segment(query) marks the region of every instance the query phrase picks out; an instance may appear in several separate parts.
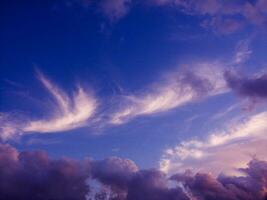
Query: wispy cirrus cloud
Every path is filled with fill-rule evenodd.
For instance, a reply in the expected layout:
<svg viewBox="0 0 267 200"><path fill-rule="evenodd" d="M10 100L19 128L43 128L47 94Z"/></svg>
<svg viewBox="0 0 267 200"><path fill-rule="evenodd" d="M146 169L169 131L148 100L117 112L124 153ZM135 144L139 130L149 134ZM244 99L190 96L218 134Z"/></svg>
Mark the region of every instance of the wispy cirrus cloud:
<svg viewBox="0 0 267 200"><path fill-rule="evenodd" d="M100 0L100 5L99 5L101 12L107 16L111 21L116 21L121 18L125 16L128 12L130 10L130 6L132 2L131 0L102 0L101 2Z"/></svg>
<svg viewBox="0 0 267 200"><path fill-rule="evenodd" d="M252 53L252 50L250 48L250 42L252 42L248 39L244 40L242 40L237 44L235 53L234 58L233 60L234 64L241 64L248 60Z"/></svg>
<svg viewBox="0 0 267 200"><path fill-rule="evenodd" d="M267 4L265 0L249 1L251 0L237 1L211 0L204 0L200 1L196 0L150 0L146 1L130 0L75 0L67 2L68 5L77 4L77 3L87 8L89 7L96 8L100 14L104 15L110 22L115 22L121 19L127 15L135 5L150 5L160 7L167 6L178 10L186 15L195 16L201 16L202 18L200 25L202 27L213 32L218 35L225 35L234 33L247 27L250 25L264 28L267 22L267 16L266 12L267 8Z"/></svg>
<svg viewBox="0 0 267 200"><path fill-rule="evenodd" d="M218 174L222 172L234 172L235 167L242 167L255 155L263 159L266 159L267 142L267 112L262 112L242 119L235 122L229 122L225 129L215 131L209 134L208 138L203 140L194 139L182 142L174 148L167 148L160 163L161 168L163 171L171 173L172 171L190 169L194 171L203 171L210 172L214 174Z"/></svg>
<svg viewBox="0 0 267 200"><path fill-rule="evenodd" d="M248 25L252 25L264 27L267 22L267 18L266 14L267 4L265 0L249 1L250 0L238 1L209 0L197 1L199 0L150 0L152 5L161 6L169 6L177 8L181 11L187 14L195 16L203 16L204 18L201 25L206 28L210 29L218 34L230 34L242 29Z"/></svg>
<svg viewBox="0 0 267 200"><path fill-rule="evenodd" d="M127 15L130 10L132 4L132 0L71 0L73 1L68 1L67 4L68 6L72 6L73 4L77 4L87 9L88 8L94 8L98 11L96 12L102 14L105 18L111 22L115 22Z"/></svg>
<svg viewBox="0 0 267 200"><path fill-rule="evenodd" d="M37 72L37 76L42 84L53 98L53 106L47 112L44 119L31 119L28 115L21 118L16 119L16 116L12 116L12 114L2 114L1 125L1 138L5 140L11 138L15 135L19 134L20 135L26 134L34 132L42 133L46 133L66 131L81 127L88 125L88 121L94 114L96 110L97 106L97 102L96 98L82 87L78 85L76 91L73 92L72 96L69 95L53 83L40 72Z"/></svg>
<svg viewBox="0 0 267 200"><path fill-rule="evenodd" d="M167 111L201 99L210 96L218 95L227 91L226 83L223 77L223 67L221 63L217 62L213 62L211 63L202 63L194 64L188 68L172 73L165 78L168 80L163 80L161 84L157 84L145 91L143 91L137 94L122 96L122 106L112 113L111 120L111 124L121 124L137 116L150 115Z"/></svg>

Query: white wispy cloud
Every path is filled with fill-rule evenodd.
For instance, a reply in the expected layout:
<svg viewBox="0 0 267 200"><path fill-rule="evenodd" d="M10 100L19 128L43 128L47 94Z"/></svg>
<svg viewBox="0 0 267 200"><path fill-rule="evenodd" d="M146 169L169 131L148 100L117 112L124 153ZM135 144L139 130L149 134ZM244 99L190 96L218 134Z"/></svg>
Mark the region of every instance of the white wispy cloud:
<svg viewBox="0 0 267 200"><path fill-rule="evenodd" d="M244 40L239 41L236 47L235 53L233 61L234 61L234 64L241 64L247 60L248 60L252 53L252 51L249 46L251 41L248 39Z"/></svg>
<svg viewBox="0 0 267 200"><path fill-rule="evenodd" d="M235 167L244 167L253 155L263 159L267 158L266 154L267 148L267 112L262 112L246 118L234 123L229 123L225 129L211 133L207 139L203 140L192 139L192 140L182 142L174 148L167 148L160 162L160 166L161 170L171 173L173 171L189 169L196 171L208 171L214 174L222 173L222 171L227 173L234 172Z"/></svg>
<svg viewBox="0 0 267 200"><path fill-rule="evenodd" d="M204 16L201 25L203 28L210 29L215 33L219 35L223 34L231 34L241 30L245 28L246 26L251 25L258 27L265 27L266 21L267 21L266 12L267 5L266 0L259 0L254 2L244 1L231 1L209 0L201 0L203 1L196 0L192 0L188 1L184 0L150 0L152 5L161 6L170 6L177 9L181 11L185 14L192 16ZM240 17L236 18L237 14Z"/></svg>
<svg viewBox="0 0 267 200"><path fill-rule="evenodd" d="M202 63L194 64L189 68L178 71L168 75L165 81L163 81L159 84L155 85L144 92L141 92L137 94L133 94L125 96L122 96L122 100L123 104L119 109L112 114L111 119L111 124L121 124L127 121L132 118L143 115L149 115L166 111L182 106L186 104L203 98L209 96L211 96L223 93L227 91L226 84L223 75L223 65L218 62L212 62L210 63Z"/></svg>
<svg viewBox="0 0 267 200"><path fill-rule="evenodd" d="M90 93L80 86L77 86L76 92L75 90L72 95L73 96L69 95L54 84L41 73L38 71L37 76L40 81L54 99L54 105L45 114L46 118L34 120L29 117L25 116L24 119L17 119L16 122L6 115L2 115L2 120L0 121L1 127L1 138L5 140L14 137L14 135L20 135L27 134L32 132L45 133L58 132L70 130L88 125L88 121L94 114L97 108L97 101L95 97Z"/></svg>

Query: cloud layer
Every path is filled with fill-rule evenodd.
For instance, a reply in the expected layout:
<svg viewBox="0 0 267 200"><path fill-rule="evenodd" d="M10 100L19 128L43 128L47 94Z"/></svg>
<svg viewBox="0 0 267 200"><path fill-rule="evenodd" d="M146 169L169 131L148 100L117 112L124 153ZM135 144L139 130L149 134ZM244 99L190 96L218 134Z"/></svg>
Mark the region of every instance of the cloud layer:
<svg viewBox="0 0 267 200"><path fill-rule="evenodd" d="M209 199L224 200L265 200L267 193L267 162L253 159L249 164L247 168L239 169L245 175L241 177L229 176L219 176L217 179L209 174L201 173L194 174L188 171L172 175L170 178L160 171L154 169L146 170L139 170L132 161L115 157L100 161L84 160L80 162L64 158L56 160L49 158L45 152L19 152L14 148L8 145L0 144L0 191L1 199L18 200L32 199L39 200L51 199L52 200L83 200L87 199L104 200L112 199L121 200L190 200L194 199L197 200ZM100 187L95 191L96 181L93 185L92 180L97 181Z"/></svg>

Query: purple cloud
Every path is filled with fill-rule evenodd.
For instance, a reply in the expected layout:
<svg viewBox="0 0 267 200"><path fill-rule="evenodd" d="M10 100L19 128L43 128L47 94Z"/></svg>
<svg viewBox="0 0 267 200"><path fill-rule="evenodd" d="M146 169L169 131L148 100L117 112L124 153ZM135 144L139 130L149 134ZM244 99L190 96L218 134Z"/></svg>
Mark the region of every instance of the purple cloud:
<svg viewBox="0 0 267 200"><path fill-rule="evenodd" d="M205 18L201 25L204 27L210 29L219 34L230 34L242 29L244 27L249 24L264 27L267 22L266 12L267 4L265 0L260 0L252 1L248 0L240 1L209 0L197 1L199 0L151 0L151 5L162 6L170 6L175 7L186 14L197 16L201 16Z"/></svg>
<svg viewBox="0 0 267 200"><path fill-rule="evenodd" d="M145 171L140 171L133 177L134 178L130 181L128 190L127 200L167 200L165 199L172 200L189 200L189 199L186 194L182 191L182 189L178 187L174 188L169 188L167 185L167 180L166 175L165 175L161 172L157 170L143 170Z"/></svg>
<svg viewBox="0 0 267 200"><path fill-rule="evenodd" d="M115 21L121 18L127 14L130 8L131 2L131 0L102 0L100 3L100 8L102 13L106 15L111 21Z"/></svg>
<svg viewBox="0 0 267 200"><path fill-rule="evenodd" d="M52 160L43 152L24 152L20 153L15 149L8 145L0 145L0 199L17 200L24 200L28 199L43 200L47 199L56 200L86 200L85 196L89 192L89 188L86 183L86 180L88 176L88 172L84 169L82 165L75 161L65 159L57 160Z"/></svg>
<svg viewBox="0 0 267 200"><path fill-rule="evenodd" d="M251 98L266 98L267 96L267 74L263 74L259 76L250 78L245 77L241 77L230 72L226 72L225 74L225 78L230 88L231 88L239 95Z"/></svg>
<svg viewBox="0 0 267 200"><path fill-rule="evenodd" d="M134 173L138 171L138 168L134 162L128 159L123 159L116 157L111 157L101 161L97 161L93 163L92 164L92 177L97 179L104 184L107 185L111 186L115 188L120 188L124 189L127 188L127 184L131 178Z"/></svg>
<svg viewBox="0 0 267 200"><path fill-rule="evenodd" d="M59 159L55 160L48 157L47 153L38 151L34 152L19 152L14 148L9 145L4 144L0 144L0 199L11 200L24 200L28 199L43 200L83 200L88 199L93 192L90 186L90 180L98 180L100 184L101 190L91 197L91 199L106 200L110 199L123 200L188 200L192 199L201 200L220 200L224 199L231 200L264 200L267 196L267 162L254 159L249 163L247 168L239 169L244 175L239 177L220 175L217 179L209 174L201 173L193 174L188 171L182 174L176 174L169 178L162 172L156 169L144 170L138 170L136 165L130 160L113 157L100 161L76 161L68 159Z"/></svg>
<svg viewBox="0 0 267 200"><path fill-rule="evenodd" d="M245 176L239 176L241 177L233 176L228 176L220 175L217 179L209 174L202 173L198 173L193 175L189 172L182 174L177 174L171 177L171 179L176 181L181 182L188 191L195 199L215 200L235 200L239 199L246 200L262 200L267 198L266 185L267 187L267 162L254 159L248 164L248 168L239 169L245 173Z"/></svg>
<svg viewBox="0 0 267 200"><path fill-rule="evenodd" d="M78 4L87 9L87 8L92 7L96 8L99 12L100 13L104 15L109 21L114 22L120 19L126 15L129 11L131 7L132 1L133 0L78 0L72 2L77 3L78 1Z"/></svg>

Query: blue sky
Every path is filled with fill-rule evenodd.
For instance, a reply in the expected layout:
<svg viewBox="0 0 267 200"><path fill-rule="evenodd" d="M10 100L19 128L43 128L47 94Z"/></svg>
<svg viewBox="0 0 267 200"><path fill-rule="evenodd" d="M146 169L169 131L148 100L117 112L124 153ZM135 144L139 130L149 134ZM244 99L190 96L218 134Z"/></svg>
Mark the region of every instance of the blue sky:
<svg viewBox="0 0 267 200"><path fill-rule="evenodd" d="M205 0L201 5L196 1L152 0L147 1L121 0L83 1L77 0L59 1L28 1L24 3L18 1L1 3L0 92L1 97L0 108L1 137L3 142L11 144L20 150L45 150L54 158L65 156L77 159L88 157L99 159L115 156L132 159L140 168L159 168L167 172L190 167L196 170L210 171L216 173L223 169L229 170L243 165L250 160L252 154L265 159L266 143L266 96L247 93L231 85L225 75L226 71L232 74L230 78L238 81L266 79L267 43L266 35L267 15L267 4L265 0L224 2ZM231 159L227 160L222 152L235 152L240 160ZM229 163L227 167L216 159ZM208 167L204 163L211 163Z"/></svg>

